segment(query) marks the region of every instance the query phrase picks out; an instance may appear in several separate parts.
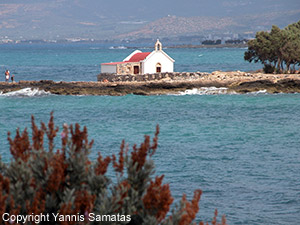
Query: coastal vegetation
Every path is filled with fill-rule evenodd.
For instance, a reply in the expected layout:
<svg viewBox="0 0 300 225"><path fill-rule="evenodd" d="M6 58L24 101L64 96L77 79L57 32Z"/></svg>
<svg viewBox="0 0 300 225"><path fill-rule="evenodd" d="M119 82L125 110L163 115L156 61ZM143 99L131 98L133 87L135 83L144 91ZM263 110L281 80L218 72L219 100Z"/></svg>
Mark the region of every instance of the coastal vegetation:
<svg viewBox="0 0 300 225"><path fill-rule="evenodd" d="M118 155L103 157L99 151L97 159L90 159L89 154L94 142L89 140L86 126L82 130L78 124L74 126L65 124L60 134L61 147L57 150L56 144L59 128L55 126L52 113L48 124L43 123L38 127L32 115L32 135L25 129L22 133L18 128L14 139L9 132L8 137L12 159L9 164L0 161L0 224L93 224L160 224L171 225L176 224L181 225L196 224L194 221L199 208L198 204L202 193L199 189L195 190L193 198L189 201L185 195L175 204L174 209L169 211L174 200L171 194L169 184L163 184L164 175L154 177L154 164L152 157L158 148L158 139L159 129L158 125L152 142L149 136L145 136L144 141L140 146L134 145L131 151L123 140ZM217 209L211 223L217 225ZM110 173L116 175L112 179L108 174L109 169L114 170ZM17 223L13 215L20 215L19 223ZM226 219L223 215L221 224L226 224ZM50 215L44 218L39 215ZM204 221L199 223L204 225Z"/></svg>
<svg viewBox="0 0 300 225"><path fill-rule="evenodd" d="M295 73L297 68L300 64L300 21L289 25L283 29L273 25L270 32L262 31L256 33L256 37L248 42L248 50L245 52L244 59L250 62L260 62L264 65L263 69L265 73Z"/></svg>

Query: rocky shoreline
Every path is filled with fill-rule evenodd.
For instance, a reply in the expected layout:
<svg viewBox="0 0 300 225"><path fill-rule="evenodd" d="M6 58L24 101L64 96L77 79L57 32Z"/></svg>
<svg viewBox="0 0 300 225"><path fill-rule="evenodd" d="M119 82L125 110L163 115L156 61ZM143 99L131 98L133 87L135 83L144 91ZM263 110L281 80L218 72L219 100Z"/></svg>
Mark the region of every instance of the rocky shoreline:
<svg viewBox="0 0 300 225"><path fill-rule="evenodd" d="M269 93L300 93L300 74L276 74L249 73L238 71L226 72L216 71L212 73L202 73L202 75L196 76L190 76L190 78L174 79L176 80L166 79L150 81L116 82L55 82L50 80L32 81L21 81L13 83L0 82L0 92L2 94L27 88L43 90L58 95L106 95L117 96L130 94L143 95L177 94L191 89L207 87L227 88L227 93L246 93L264 90Z"/></svg>

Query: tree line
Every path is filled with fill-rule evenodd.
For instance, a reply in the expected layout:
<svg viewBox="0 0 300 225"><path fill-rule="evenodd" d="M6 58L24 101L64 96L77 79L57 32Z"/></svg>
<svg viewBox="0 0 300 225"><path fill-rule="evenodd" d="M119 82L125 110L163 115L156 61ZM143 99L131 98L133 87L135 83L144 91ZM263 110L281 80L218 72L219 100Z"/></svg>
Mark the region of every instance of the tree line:
<svg viewBox="0 0 300 225"><path fill-rule="evenodd" d="M295 73L297 68L300 64L300 21L289 25L283 29L273 25L270 32L264 31L260 31L256 33L256 37L248 42L248 49L245 53L244 58L247 61L256 63L260 62L264 65L263 69L265 73Z"/></svg>

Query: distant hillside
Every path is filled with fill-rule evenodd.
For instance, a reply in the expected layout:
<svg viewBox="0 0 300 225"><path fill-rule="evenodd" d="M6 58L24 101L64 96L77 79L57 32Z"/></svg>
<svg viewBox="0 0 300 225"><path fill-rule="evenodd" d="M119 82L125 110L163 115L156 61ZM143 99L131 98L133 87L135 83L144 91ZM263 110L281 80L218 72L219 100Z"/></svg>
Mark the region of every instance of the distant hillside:
<svg viewBox="0 0 300 225"><path fill-rule="evenodd" d="M192 18L184 17L169 16L157 20L146 25L139 29L135 31L124 34L119 35L115 38L137 38L156 37L154 36L162 37L183 35L202 34L206 31L213 31L217 32L221 30L225 30L231 27L239 25L235 22L234 22L232 18L223 18L219 19L214 17L190 17Z"/></svg>
<svg viewBox="0 0 300 225"><path fill-rule="evenodd" d="M293 10L295 11L277 12L249 15L226 17L222 18L214 17L184 17L168 16L149 23L134 31L116 36L116 38L125 39L134 39L152 37L168 37L172 36L199 35L204 35L208 33L219 33L226 32L245 33L254 32L261 30L269 30L273 24L275 24L280 27L284 27L291 23L296 22L300 19L300 10Z"/></svg>
<svg viewBox="0 0 300 225"><path fill-rule="evenodd" d="M45 39L86 38L99 40L110 39L127 39L164 37L170 36L201 35L209 33L236 32L253 32L264 29L269 29L272 23L282 27L299 20L300 16L300 2L296 0L273 0L271 5L270 0L247 0L243 1L229 0L223 1L220 5L218 0L202 1L193 0L187 2L183 0L174 1L170 0L128 0L124 1L114 0L109 1L103 0L53 0L49 1L41 0L0 0L0 41L5 38L18 39ZM173 15L177 16L168 16L168 14Z"/></svg>
<svg viewBox="0 0 300 225"><path fill-rule="evenodd" d="M79 37L84 38L105 39L118 34L136 29L142 25L146 21L136 20L132 20L128 22L127 19L102 7L100 3L98 4L88 6L77 0L64 0L40 1L37 3L27 0L23 3L12 0L12 3L6 4L1 4L2 0L0 2L0 38L7 36L14 39L51 39L74 38Z"/></svg>

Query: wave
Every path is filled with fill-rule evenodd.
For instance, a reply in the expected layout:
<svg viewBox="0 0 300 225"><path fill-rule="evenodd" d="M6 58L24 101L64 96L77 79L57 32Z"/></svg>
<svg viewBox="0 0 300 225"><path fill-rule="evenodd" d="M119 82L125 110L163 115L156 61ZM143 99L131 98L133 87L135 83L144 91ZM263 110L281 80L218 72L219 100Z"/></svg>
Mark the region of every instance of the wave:
<svg viewBox="0 0 300 225"><path fill-rule="evenodd" d="M246 93L249 94L255 95L260 94L268 94L267 90L265 89L263 90L262 90Z"/></svg>
<svg viewBox="0 0 300 225"><path fill-rule="evenodd" d="M51 95L51 93L43 90L39 90L38 88L26 88L16 91L8 92L6 93L0 92L0 96L11 97L35 97L46 96Z"/></svg>
<svg viewBox="0 0 300 225"><path fill-rule="evenodd" d="M214 95L233 94L239 94L234 91L229 91L228 88L224 87L216 88L218 87L203 87L201 88L195 88L183 91L175 95ZM269 94L266 89L261 90L252 92L245 93L248 95L258 95Z"/></svg>
<svg viewBox="0 0 300 225"><path fill-rule="evenodd" d="M181 92L180 91L178 95L211 95L228 94L234 94L234 92L228 92L228 88L222 87L219 88L215 87L202 87L200 88L195 88L187 90Z"/></svg>
<svg viewBox="0 0 300 225"><path fill-rule="evenodd" d="M127 49L127 47L123 46L113 46L109 47L109 49Z"/></svg>

